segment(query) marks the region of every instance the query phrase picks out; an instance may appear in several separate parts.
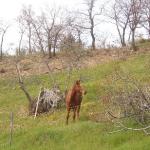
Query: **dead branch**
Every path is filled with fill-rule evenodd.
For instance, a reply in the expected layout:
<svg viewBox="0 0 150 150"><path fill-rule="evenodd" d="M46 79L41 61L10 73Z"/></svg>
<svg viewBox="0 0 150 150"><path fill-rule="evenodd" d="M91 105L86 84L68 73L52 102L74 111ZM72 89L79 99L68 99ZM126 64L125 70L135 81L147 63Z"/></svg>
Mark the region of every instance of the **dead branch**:
<svg viewBox="0 0 150 150"><path fill-rule="evenodd" d="M20 87L25 94L30 104L32 101L32 99L24 84L21 74L19 65L17 62L16 67L16 68L19 80L18 82L19 82Z"/></svg>
<svg viewBox="0 0 150 150"><path fill-rule="evenodd" d="M133 78L133 76L119 69L121 69L122 68L118 68L115 72L112 77L112 88L108 91L111 96L109 100L109 102L110 102L105 114L107 118L119 128L118 130L110 132L110 133L114 133L119 132L124 130L141 131L148 135L150 134L149 132L150 126L149 122L150 114L150 87L149 85L140 83L137 79ZM123 119L125 122L125 119L129 119L135 121L140 128L128 127L122 123ZM117 115L115 113L118 108L117 114L119 113L119 116ZM122 86L118 87L118 84Z"/></svg>
<svg viewBox="0 0 150 150"><path fill-rule="evenodd" d="M150 129L150 126L148 126L141 128L134 128L126 127L123 123L119 122L116 123L118 124L120 128L122 128L120 131L125 130L139 131L143 131L146 135L150 135L150 132L146 131L149 129ZM112 133L115 132L114 130ZM119 130L117 130L118 131L119 133Z"/></svg>

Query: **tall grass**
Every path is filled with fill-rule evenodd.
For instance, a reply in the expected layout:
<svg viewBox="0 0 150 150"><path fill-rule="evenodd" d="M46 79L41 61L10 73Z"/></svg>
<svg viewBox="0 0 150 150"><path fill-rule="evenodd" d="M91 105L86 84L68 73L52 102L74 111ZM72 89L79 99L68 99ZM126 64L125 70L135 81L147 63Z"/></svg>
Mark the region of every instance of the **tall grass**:
<svg viewBox="0 0 150 150"><path fill-rule="evenodd" d="M142 82L150 83L150 69L147 69L148 64L150 55L143 54L138 56L131 58L126 61L122 61L112 62L106 64L100 65L91 68L80 70L78 73L75 69L72 76L69 85L71 85L73 81L82 76L83 80L83 85L87 90L88 94L84 97L83 104L81 110L81 119L74 124L70 118L70 123L67 127L65 124L65 107L57 111L52 114L46 114L38 116L34 121L33 116L28 116L27 108L28 106L28 102L24 94L20 89L17 83L17 79L10 79L0 80L0 150L99 150L97 149L104 150L149 150L150 146L150 137L145 136L142 132L133 132L129 131L112 134L108 134L108 132L113 130L113 125L109 122L101 122L97 123L91 120L89 116L90 112L102 112L103 110L100 97L105 93L105 82L106 78L114 72L115 68L119 66L123 70L130 73ZM37 96L41 86L50 87L52 86L52 82L48 75L42 75L38 76L31 76L25 79L25 83L30 93L33 97ZM13 111L15 115L14 118L14 123L13 142L11 148L8 143L9 139L9 112ZM55 74L55 78L60 85L62 90L66 90L65 89L64 83L66 83L66 72ZM111 88L108 84L107 87Z"/></svg>

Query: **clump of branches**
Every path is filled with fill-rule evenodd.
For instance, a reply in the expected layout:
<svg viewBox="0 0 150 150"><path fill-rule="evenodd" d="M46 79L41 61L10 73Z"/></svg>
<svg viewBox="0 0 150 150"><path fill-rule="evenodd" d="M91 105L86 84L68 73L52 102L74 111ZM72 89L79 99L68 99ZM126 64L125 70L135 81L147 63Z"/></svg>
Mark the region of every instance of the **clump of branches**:
<svg viewBox="0 0 150 150"><path fill-rule="evenodd" d="M48 68L50 76L53 81L53 88L49 89L42 87L38 95L38 97L32 98L29 91L27 89L25 85L21 74L20 67L19 63L17 61L16 65L16 69L18 78L18 82L21 89L24 93L29 103L29 114L32 115L34 114L35 118L37 114L49 112L53 112L55 110L53 109L59 108L61 107L64 101L64 97L62 92L61 92L60 88L56 83L51 72L50 73L51 69L47 63L48 62L45 62Z"/></svg>
<svg viewBox="0 0 150 150"><path fill-rule="evenodd" d="M121 128L120 129L116 131L128 130L143 131L147 134L150 134L148 131L150 128L150 84L146 83L147 84L143 84L134 77L133 76L129 74L119 70L120 71L115 71L111 78L112 82L112 85L107 92L111 95L109 102L108 108L106 111L107 117L116 123L117 121L117 127ZM141 126L141 128L139 129L130 128L125 126L127 122L127 120L134 121L135 121L137 125ZM117 120L116 122L113 120Z"/></svg>

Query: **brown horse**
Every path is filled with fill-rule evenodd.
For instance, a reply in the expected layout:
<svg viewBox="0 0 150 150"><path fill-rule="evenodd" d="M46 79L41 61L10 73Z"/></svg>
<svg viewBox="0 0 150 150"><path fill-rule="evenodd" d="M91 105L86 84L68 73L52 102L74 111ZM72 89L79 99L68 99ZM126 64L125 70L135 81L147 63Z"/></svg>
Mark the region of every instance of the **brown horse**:
<svg viewBox="0 0 150 150"><path fill-rule="evenodd" d="M71 89L67 92L65 100L66 100L67 115L66 118L66 124L68 124L69 114L70 116L70 111L72 108L73 112L73 121L75 121L76 116L76 114L78 119L79 119L79 115L80 109L81 104L83 95L87 94L86 93L86 91L82 88L80 84L80 80L77 80Z"/></svg>

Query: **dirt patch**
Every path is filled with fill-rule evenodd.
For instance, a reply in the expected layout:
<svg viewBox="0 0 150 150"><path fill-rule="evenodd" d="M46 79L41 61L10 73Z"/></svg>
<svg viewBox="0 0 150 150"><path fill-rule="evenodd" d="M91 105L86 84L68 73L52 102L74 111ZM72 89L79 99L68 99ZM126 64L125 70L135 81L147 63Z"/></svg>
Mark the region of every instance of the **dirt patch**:
<svg viewBox="0 0 150 150"><path fill-rule="evenodd" d="M68 64L73 62L77 64L77 62L81 69L82 68L88 67L92 67L96 65L108 62L114 60L125 60L129 57L133 55L141 53L145 53L145 51L141 50L143 51L134 52L124 49L114 49L110 50L105 50L89 51L85 54L78 60L79 59L74 59L74 56L71 54L57 54L57 57L49 59L47 58L43 58L43 56L41 55L36 54L31 56L27 56L20 58L21 70L23 76L29 76L34 74L35 75L46 74L49 72L45 62L46 61L50 67L51 71L55 72L58 71L62 71L62 70L67 68ZM10 77L14 76L13 77L17 75L16 71L15 60L14 58L10 57L9 57L0 62L0 78ZM149 52L147 49L146 52Z"/></svg>

